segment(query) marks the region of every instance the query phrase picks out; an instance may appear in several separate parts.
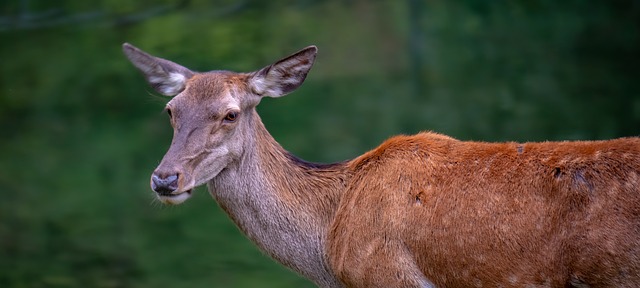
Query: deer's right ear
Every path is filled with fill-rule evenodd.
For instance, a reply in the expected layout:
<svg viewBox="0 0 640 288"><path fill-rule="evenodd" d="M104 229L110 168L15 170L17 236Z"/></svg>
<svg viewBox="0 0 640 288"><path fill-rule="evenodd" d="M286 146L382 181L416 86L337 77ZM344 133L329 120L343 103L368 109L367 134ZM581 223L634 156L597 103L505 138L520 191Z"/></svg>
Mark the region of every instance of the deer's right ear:
<svg viewBox="0 0 640 288"><path fill-rule="evenodd" d="M123 52L133 65L143 73L148 83L158 92L166 96L174 96L180 93L186 87L186 81L194 75L192 71L182 66L167 60L155 57L148 54L128 43L123 43Z"/></svg>
<svg viewBox="0 0 640 288"><path fill-rule="evenodd" d="M260 96L280 97L286 95L299 87L303 83L315 60L317 49L315 46L310 46L301 50L266 67L251 74L248 83L254 93Z"/></svg>

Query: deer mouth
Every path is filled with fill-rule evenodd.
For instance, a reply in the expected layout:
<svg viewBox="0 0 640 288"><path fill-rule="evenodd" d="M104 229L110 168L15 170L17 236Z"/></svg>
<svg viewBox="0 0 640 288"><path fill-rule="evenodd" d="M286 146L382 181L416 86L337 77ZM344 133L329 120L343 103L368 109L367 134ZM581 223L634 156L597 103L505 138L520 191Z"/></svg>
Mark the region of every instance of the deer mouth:
<svg viewBox="0 0 640 288"><path fill-rule="evenodd" d="M192 193L192 189L189 189L181 192L167 193L157 193L157 196L160 201L165 204L176 205L180 204L187 200L187 199L191 197Z"/></svg>

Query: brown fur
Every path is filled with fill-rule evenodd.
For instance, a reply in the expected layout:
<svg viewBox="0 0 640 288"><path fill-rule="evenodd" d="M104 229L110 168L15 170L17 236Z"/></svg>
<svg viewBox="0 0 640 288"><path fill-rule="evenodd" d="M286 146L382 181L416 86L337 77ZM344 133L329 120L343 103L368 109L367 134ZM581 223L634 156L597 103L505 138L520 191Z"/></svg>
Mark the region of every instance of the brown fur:
<svg viewBox="0 0 640 288"><path fill-rule="evenodd" d="M340 278L350 286L391 287L403 280L402 267L397 259L409 257L408 261L415 261L421 273L438 287L521 287L534 285L557 287L584 284L594 287L636 286L640 281L640 193L639 189L640 157L640 139L634 138L590 142L492 143L462 142L430 132L416 135L395 137L350 163L354 174L343 197L329 235L328 248L329 262Z"/></svg>

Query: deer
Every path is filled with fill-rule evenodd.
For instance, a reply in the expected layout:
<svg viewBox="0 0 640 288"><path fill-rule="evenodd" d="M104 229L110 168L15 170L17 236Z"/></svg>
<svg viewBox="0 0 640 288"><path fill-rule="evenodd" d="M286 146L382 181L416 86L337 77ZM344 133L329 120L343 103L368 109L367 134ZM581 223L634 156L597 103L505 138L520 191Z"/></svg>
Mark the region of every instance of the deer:
<svg viewBox="0 0 640 288"><path fill-rule="evenodd" d="M592 141L532 142L485 142L463 141L430 131L391 137L376 148L350 160L328 164L304 161L287 151L270 135L255 108L264 97L280 97L295 91L305 80L316 59L317 47L310 46L256 71L243 73L220 70L196 72L168 60L155 57L125 42L123 52L158 93L172 97L165 106L174 132L171 145L152 175L149 184L161 202L175 206L189 199L195 187L206 184L211 195L241 231L267 255L321 287L640 287L640 137Z"/></svg>

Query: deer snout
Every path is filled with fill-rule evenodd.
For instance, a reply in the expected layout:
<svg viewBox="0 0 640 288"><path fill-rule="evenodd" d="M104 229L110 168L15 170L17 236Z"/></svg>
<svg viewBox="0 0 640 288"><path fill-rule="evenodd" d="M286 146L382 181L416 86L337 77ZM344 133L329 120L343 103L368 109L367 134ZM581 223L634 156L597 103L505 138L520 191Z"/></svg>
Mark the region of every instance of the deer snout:
<svg viewBox="0 0 640 288"><path fill-rule="evenodd" d="M170 194L174 192L178 189L179 185L179 180L180 176L179 173L165 175L155 172L151 178L151 187L156 193L161 194Z"/></svg>

